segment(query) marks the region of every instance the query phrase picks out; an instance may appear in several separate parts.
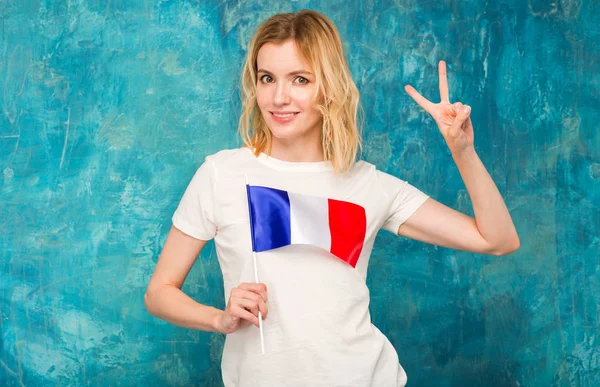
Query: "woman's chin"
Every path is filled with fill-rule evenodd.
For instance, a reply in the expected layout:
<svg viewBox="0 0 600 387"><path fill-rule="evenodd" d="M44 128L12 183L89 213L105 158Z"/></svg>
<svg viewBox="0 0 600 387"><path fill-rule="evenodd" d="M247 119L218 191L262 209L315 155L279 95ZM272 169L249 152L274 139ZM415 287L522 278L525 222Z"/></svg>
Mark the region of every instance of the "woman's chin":
<svg viewBox="0 0 600 387"><path fill-rule="evenodd" d="M270 131L272 135L275 139L282 140L290 140L299 137L297 131L292 128L287 128L275 127L274 129L270 127Z"/></svg>

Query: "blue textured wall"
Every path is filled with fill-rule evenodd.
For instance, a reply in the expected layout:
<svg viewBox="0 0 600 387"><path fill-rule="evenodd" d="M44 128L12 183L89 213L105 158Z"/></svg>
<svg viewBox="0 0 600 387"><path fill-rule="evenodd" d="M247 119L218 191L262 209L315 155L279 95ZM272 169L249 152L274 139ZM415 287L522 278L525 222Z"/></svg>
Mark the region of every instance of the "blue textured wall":
<svg viewBox="0 0 600 387"><path fill-rule="evenodd" d="M467 193L435 124L402 90L410 82L427 97L437 99L437 60L448 61L451 98L472 105L477 150L504 196L521 237L522 249L507 257L477 256L380 234L370 268L373 320L396 346L412 386L600 386L600 269L599 258L600 210L600 112L600 6L595 0L464 1L452 0L352 1L324 6L318 1L298 0L282 6L270 1L33 1L0 1L0 385L219 385L223 336L174 327L146 313L142 296L170 226L170 218L192 174L207 153L239 145L235 132L239 107L236 86L245 48L258 22L275 13L311 7L322 11L336 22L345 41L351 67L366 109L365 158L387 171L408 180L443 203L472 214ZM212 244L208 244L183 289L200 302L223 308L221 277Z"/></svg>

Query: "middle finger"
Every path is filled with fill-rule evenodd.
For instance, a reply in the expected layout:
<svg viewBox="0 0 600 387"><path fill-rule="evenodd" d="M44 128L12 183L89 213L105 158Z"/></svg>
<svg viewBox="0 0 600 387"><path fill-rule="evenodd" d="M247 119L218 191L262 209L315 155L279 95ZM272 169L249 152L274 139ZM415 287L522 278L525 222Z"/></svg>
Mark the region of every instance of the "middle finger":
<svg viewBox="0 0 600 387"><path fill-rule="evenodd" d="M447 70L445 61L440 61L438 66L439 72L439 85L441 102L448 102L449 104L449 96L447 78Z"/></svg>

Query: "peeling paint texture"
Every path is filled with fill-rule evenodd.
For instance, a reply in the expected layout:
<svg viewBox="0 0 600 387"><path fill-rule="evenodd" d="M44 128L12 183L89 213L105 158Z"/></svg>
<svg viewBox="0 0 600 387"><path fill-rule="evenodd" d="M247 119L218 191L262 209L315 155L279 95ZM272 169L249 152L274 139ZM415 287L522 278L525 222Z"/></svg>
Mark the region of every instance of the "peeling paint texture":
<svg viewBox="0 0 600 387"><path fill-rule="evenodd" d="M0 0L0 386L219 386L223 335L179 328L149 315L143 304L144 292L171 224L170 219L192 175L207 154L241 145L235 134L240 110L238 82L246 47L259 22L275 13L310 8L321 11L337 23L366 113L363 157L383 170L409 181L444 204L472 216L470 197L435 123L402 89L408 82L426 97L438 102L437 61L447 60L451 100L472 105L476 149L504 197L521 237L521 250L504 257L484 256L441 248L380 232L369 268L372 320L393 342L412 386L600 386L600 123L600 3L596 0L430 0L268 1ZM206 246L182 289L197 301L224 309L222 278L212 242Z"/></svg>

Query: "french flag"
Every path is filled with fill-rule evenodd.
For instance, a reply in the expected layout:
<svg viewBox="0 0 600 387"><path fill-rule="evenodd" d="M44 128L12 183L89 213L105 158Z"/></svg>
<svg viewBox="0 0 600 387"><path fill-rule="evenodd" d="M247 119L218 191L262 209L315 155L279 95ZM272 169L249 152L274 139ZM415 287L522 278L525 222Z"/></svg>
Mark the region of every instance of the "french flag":
<svg viewBox="0 0 600 387"><path fill-rule="evenodd" d="M293 244L308 244L320 247L346 262L355 268L363 247L366 231L366 217L364 208L354 203L331 199L299 194L277 189L262 186L246 185L249 208L253 251L258 252L269 250Z"/></svg>

